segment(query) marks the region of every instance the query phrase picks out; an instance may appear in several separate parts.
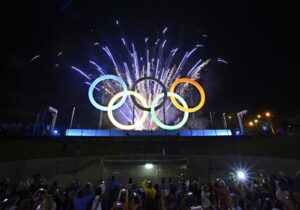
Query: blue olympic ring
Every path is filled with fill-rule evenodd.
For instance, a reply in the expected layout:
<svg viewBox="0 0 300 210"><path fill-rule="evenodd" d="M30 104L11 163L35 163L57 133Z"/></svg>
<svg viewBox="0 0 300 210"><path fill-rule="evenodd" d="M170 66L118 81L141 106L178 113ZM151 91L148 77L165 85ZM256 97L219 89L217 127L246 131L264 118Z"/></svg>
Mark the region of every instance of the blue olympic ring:
<svg viewBox="0 0 300 210"><path fill-rule="evenodd" d="M93 93L94 89L98 83L104 80L111 79L119 82L121 85L123 89L123 91L127 93L128 89L126 84L124 81L124 80L117 76L113 75L105 75L103 76L102 76L93 81L89 88L88 92L88 96L90 101L94 107L100 110L104 111L108 111L108 108L109 107L100 105L94 98ZM126 99L128 94L124 94L122 98L119 102L112 106L112 110L118 109L118 108L122 106Z"/></svg>

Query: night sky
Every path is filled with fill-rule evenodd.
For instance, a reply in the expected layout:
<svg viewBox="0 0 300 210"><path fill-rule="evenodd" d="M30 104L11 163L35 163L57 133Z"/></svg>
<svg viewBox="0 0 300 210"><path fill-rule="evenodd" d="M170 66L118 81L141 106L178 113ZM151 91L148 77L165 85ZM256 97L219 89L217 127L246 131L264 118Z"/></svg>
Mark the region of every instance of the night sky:
<svg viewBox="0 0 300 210"><path fill-rule="evenodd" d="M73 0L49 1L40 1L12 2L2 8L1 19L2 23L1 64L1 84L0 122L34 122L36 114L50 105L57 108L60 112L58 123L62 125L67 123L74 105L78 108L77 122L82 122L83 126L94 124L97 120L98 113L89 103L87 96L88 88L80 76L72 71L70 66L74 65L90 72L89 59L99 60L99 49L92 45L96 41L102 46L108 43L120 47L120 33L115 23L116 18L120 21L128 39L142 44L145 36L149 36L156 40L156 34L161 32L167 25L168 29L167 38L184 51L189 49L197 43L206 45L199 55L205 58L215 58L220 57L226 60L228 64L213 62L208 66L208 71L203 73L202 82L206 90L208 98L203 115L207 116L207 111L226 112L235 112L246 109L252 112L267 110L284 115L299 114L299 102L298 98L300 94L298 83L299 61L299 19L296 13L296 6L284 1L278 3L274 1L206 1L141 1L95 1L89 0L79 1ZM29 61L38 53L41 57L32 62ZM60 56L56 56L60 51L64 53ZM203 34L208 34L204 39ZM59 63L59 67L54 66Z"/></svg>

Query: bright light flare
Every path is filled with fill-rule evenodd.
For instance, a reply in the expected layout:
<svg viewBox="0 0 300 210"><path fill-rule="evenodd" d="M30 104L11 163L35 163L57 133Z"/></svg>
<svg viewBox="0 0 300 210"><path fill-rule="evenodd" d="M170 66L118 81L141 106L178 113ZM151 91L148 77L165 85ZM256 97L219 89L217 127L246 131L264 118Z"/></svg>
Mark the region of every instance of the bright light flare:
<svg viewBox="0 0 300 210"><path fill-rule="evenodd" d="M247 179L247 176L245 172L240 170L236 172L236 173L238 180L243 181Z"/></svg>
<svg viewBox="0 0 300 210"><path fill-rule="evenodd" d="M155 166L151 163L147 163L144 165L145 169L149 170L153 168Z"/></svg>

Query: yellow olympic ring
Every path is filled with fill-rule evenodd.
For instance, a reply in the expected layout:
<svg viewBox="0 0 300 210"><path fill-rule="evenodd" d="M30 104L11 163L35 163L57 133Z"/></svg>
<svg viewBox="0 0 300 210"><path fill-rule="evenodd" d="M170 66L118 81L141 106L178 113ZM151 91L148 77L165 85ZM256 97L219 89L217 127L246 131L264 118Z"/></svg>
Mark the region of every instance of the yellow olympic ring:
<svg viewBox="0 0 300 210"><path fill-rule="evenodd" d="M193 85L197 88L199 92L201 97L200 101L198 105L192 108L186 108L180 105L175 98L175 97L172 96L170 97L172 102L176 108L184 112L195 112L202 108L205 102L205 94L204 90L201 85L194 80L193 79L185 78L179 78L181 79L177 79L171 86L170 91L172 93L174 93L175 88L179 83L183 83L184 82L189 83Z"/></svg>
<svg viewBox="0 0 300 210"><path fill-rule="evenodd" d="M147 117L148 113L147 111L143 111L143 114L140 120L132 125L125 125L118 122L115 119L112 112L113 111L112 108L117 99L127 94L128 95L132 95L136 97L141 101L142 105L146 107L148 106L146 101L139 93L132 91L126 91L128 92L123 91L113 96L110 101L108 105L108 116L110 120L117 128L125 130L132 130L137 128L143 124Z"/></svg>

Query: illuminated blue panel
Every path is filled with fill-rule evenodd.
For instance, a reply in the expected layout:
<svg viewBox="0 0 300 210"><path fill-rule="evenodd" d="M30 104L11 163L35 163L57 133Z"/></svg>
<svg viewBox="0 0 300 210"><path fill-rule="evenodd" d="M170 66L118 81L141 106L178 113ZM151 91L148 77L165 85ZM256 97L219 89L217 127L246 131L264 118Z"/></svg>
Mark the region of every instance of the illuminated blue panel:
<svg viewBox="0 0 300 210"><path fill-rule="evenodd" d="M180 135L179 130L165 130L165 135L168 136L173 136Z"/></svg>
<svg viewBox="0 0 300 210"><path fill-rule="evenodd" d="M192 131L190 130L180 130L179 133L180 131L180 136L192 136Z"/></svg>
<svg viewBox="0 0 300 210"><path fill-rule="evenodd" d="M192 130L191 133L192 136L204 136L204 131L202 130Z"/></svg>
<svg viewBox="0 0 300 210"><path fill-rule="evenodd" d="M205 130L175 130L171 131L167 130L145 131L134 131L112 130L105 130L83 129L67 129L66 132L66 136L100 136L98 137L105 136L232 136L231 130L227 129Z"/></svg>
<svg viewBox="0 0 300 210"><path fill-rule="evenodd" d="M231 136L231 131L226 129L220 129L216 130L217 137L218 136Z"/></svg>
<svg viewBox="0 0 300 210"><path fill-rule="evenodd" d="M153 131L152 135L155 136L165 136L166 135L164 130L156 130L158 131Z"/></svg>
<svg viewBox="0 0 300 210"><path fill-rule="evenodd" d="M131 136L151 136L152 135L152 131L125 131L125 134Z"/></svg>
<svg viewBox="0 0 300 210"><path fill-rule="evenodd" d="M81 136L82 134L82 129L67 129L66 132L66 136Z"/></svg>
<svg viewBox="0 0 300 210"><path fill-rule="evenodd" d="M122 130L111 130L111 136L126 136L126 133Z"/></svg>
<svg viewBox="0 0 300 210"><path fill-rule="evenodd" d="M204 130L204 136L217 136L216 131L217 130Z"/></svg>
<svg viewBox="0 0 300 210"><path fill-rule="evenodd" d="M96 130L92 129L83 129L82 132L82 136L96 136Z"/></svg>
<svg viewBox="0 0 300 210"><path fill-rule="evenodd" d="M111 136L111 131L109 130L97 130L96 132L96 136Z"/></svg>

